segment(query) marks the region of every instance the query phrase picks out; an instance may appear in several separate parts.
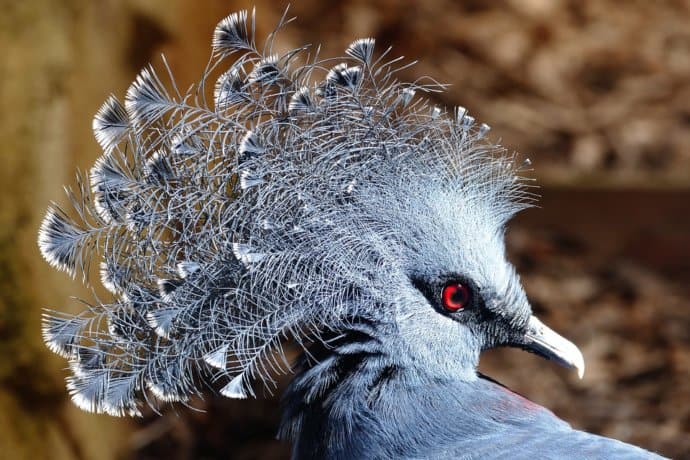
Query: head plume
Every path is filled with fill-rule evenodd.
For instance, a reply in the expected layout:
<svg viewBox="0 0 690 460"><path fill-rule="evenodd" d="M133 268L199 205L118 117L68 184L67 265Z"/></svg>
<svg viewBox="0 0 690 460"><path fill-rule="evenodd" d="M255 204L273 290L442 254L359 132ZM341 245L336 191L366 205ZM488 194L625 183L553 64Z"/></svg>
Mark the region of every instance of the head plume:
<svg viewBox="0 0 690 460"><path fill-rule="evenodd" d="M57 268L86 278L92 258L99 258L102 284L113 294L110 301L91 304L81 315L46 314L43 335L50 349L70 359L69 391L81 409L118 415L139 415L139 401L183 402L210 383L228 397L254 396L256 380L272 385L274 375L289 369L281 346L287 338L299 344L320 339L324 331L335 331L353 318L392 315L381 298L382 288L392 279L408 276L412 264L420 263L427 235L450 231L462 218L498 233L512 214L529 205L533 197L521 179L515 158L484 138L488 129L459 109L452 115L429 105L418 93L443 90L439 84L404 84L395 80L399 59L387 60L387 50L376 59L373 38L355 40L338 61L309 57L307 47L273 55L274 32L259 52L254 35L254 15L243 11L222 20L214 33L212 60L198 88L182 95L172 81L167 86L150 66L142 71L127 92L123 105L112 96L97 113L93 126L104 153L90 172L90 189L82 177L77 192L70 192L74 214L52 205L40 230L39 246L46 259ZM207 102L206 85L216 73L213 102ZM437 244L454 244L448 235Z"/></svg>

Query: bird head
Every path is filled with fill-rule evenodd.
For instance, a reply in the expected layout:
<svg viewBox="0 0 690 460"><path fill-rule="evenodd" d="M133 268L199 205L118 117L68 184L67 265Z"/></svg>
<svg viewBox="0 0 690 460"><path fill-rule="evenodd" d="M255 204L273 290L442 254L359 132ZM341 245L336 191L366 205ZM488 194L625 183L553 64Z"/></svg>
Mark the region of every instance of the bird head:
<svg viewBox="0 0 690 460"><path fill-rule="evenodd" d="M417 209L426 209L427 215L422 219L408 219L407 224L419 226L418 233L424 236L409 254L410 260L407 271L411 286L399 308L399 329L409 343L424 343L430 359L440 361L445 365L432 368L454 370L463 361L473 365L464 369L474 369L480 351L500 346L518 347L577 370L580 377L584 371L584 360L577 347L548 328L534 316L518 274L506 257L504 235L508 218L523 207L515 189L509 202L505 201L519 181L510 167L511 161L478 155L483 158L469 159L469 169L456 176L446 176L444 184L431 185L413 206ZM487 182L482 185L464 186L468 172L477 180ZM476 166L487 169L483 174L470 173L474 161L481 162ZM487 193L493 187L504 192ZM408 215L414 216L414 211L410 210Z"/></svg>
<svg viewBox="0 0 690 460"><path fill-rule="evenodd" d="M254 17L242 10L221 21L214 34L212 59L199 87L182 96L175 85L169 91L151 66L142 71L127 91L124 105L112 96L97 113L92 126L104 153L91 170L89 188L81 177L78 192L69 192L75 218L55 206L50 207L39 233L39 248L54 267L87 280L91 261L100 258L101 282L112 295L112 301L97 302L79 315L48 313L42 333L49 347L69 360L73 375L67 381L73 399L82 409L116 415L140 415L140 401L181 402L224 379L221 394L238 399L253 395L256 379L273 386L275 373L288 369L282 346L288 338L305 348L317 342L330 347L334 337L345 345L338 353L368 355L366 347L376 341L377 353L392 362L427 375L455 378L473 377L481 350L499 346L517 346L583 371L583 359L576 347L540 323L533 315L517 274L504 255L505 225L515 213L531 205L535 197L523 176L524 164L487 139L488 125L477 125L463 108L449 114L416 94L443 90L443 84L398 83L399 59L375 58L373 38L353 41L341 62L310 60L303 47L280 55L266 55L276 34L271 34L263 52L256 47ZM372 341L346 343L359 332ZM208 104L204 90L215 87L213 105ZM208 81L217 69L224 69L213 85Z"/></svg>
<svg viewBox="0 0 690 460"><path fill-rule="evenodd" d="M425 374L453 378L473 378L481 350L502 346L518 347L576 370L581 378L584 371L584 358L576 346L547 327L534 315L516 270L506 257L504 236L508 222L514 214L530 206L535 199L524 173L530 162L505 153L501 147L484 140L485 126L469 130L462 114L461 119L443 123L436 120L418 137L398 146L399 156L389 160L382 156L376 169L367 171L365 180L351 190L346 203L333 203L323 194L319 199L326 217L321 219L331 224L317 230L318 239L309 243L312 250L321 251L314 259L337 261L343 276L327 290L353 293L326 310L342 311L346 318L367 317L382 329L378 337L394 359Z"/></svg>

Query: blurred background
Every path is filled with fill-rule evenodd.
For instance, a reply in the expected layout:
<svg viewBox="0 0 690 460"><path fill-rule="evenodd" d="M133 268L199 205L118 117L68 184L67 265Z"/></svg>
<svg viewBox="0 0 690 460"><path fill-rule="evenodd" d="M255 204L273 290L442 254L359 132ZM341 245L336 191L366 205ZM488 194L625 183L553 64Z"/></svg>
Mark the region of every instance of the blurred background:
<svg viewBox="0 0 690 460"><path fill-rule="evenodd" d="M408 82L426 74L451 85L447 93L433 96L438 104L466 106L475 117L492 125L492 138L531 158L542 195L541 207L525 212L514 221L508 236L510 258L516 263L536 311L545 322L580 346L588 363L584 380L537 357L515 350L495 350L483 355L481 370L548 408L579 428L632 442L675 458L690 458L690 1L550 0L430 0L426 1L356 0L334 2L294 0L289 13L299 18L278 38L281 47L323 43L322 56L338 56L355 37L374 36L380 51L392 44L394 54L421 61L400 76ZM121 97L141 67L151 61L160 68L160 53L165 53L182 89L198 79L209 55L211 34L216 23L231 11L256 5L259 38L272 30L285 8L284 2L207 0L0 0L0 459L287 459L288 447L274 440L279 412L275 396L240 402L209 397L194 404L204 412L181 408L135 421L82 413L71 404L64 388L65 361L49 353L40 339L40 308L79 309L70 296L90 297L88 291L42 262L35 243L38 226L50 200L65 204L62 184L74 184L74 168L88 169L100 152L90 130L91 118L111 91Z"/></svg>

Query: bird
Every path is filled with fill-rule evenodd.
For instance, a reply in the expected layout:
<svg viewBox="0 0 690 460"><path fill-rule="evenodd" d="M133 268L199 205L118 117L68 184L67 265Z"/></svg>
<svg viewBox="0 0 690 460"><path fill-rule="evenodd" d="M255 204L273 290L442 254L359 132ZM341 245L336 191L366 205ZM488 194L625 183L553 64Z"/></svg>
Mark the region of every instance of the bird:
<svg viewBox="0 0 690 460"><path fill-rule="evenodd" d="M320 58L318 49L306 46L278 53L275 39L291 21L286 12L261 46L256 39L256 11L241 10L222 19L213 33L211 55L200 82L184 92L178 88L166 59L162 73L145 66L128 89L123 102L111 95L94 116L93 131L103 152L88 173L77 173L76 185L67 189L69 208L52 202L38 232L38 247L49 264L88 285L95 294L77 314L46 309L41 332L49 349L67 359L70 372L65 384L73 402L82 410L116 416L141 416L146 407L159 411L171 405L188 405L210 391L235 399L254 398L260 390L276 392L280 375L293 374L283 394L279 438L291 444L294 459L563 459L662 458L644 449L572 428L567 422L476 370L482 350L514 346L576 370L582 378L585 358L576 346L535 317L517 271L506 258L504 235L510 218L538 201L529 161L490 140L489 129L460 106L451 110L431 104L430 96L446 88L431 78L405 83L397 78L411 64L391 55L391 47L379 53L372 38L354 40L340 59ZM107 294L96 294L98 280Z"/></svg>

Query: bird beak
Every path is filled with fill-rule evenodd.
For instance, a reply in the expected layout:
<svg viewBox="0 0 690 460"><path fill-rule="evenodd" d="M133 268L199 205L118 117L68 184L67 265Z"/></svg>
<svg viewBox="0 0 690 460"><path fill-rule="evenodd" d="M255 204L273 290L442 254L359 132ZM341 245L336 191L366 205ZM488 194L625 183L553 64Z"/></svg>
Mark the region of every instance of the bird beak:
<svg viewBox="0 0 690 460"><path fill-rule="evenodd" d="M573 368L577 370L578 377L582 378L584 374L585 368L584 358L577 346L554 331L545 325L538 319L534 316L531 316L527 325L527 329L522 346L528 351L538 354L548 359L556 362L568 368Z"/></svg>

